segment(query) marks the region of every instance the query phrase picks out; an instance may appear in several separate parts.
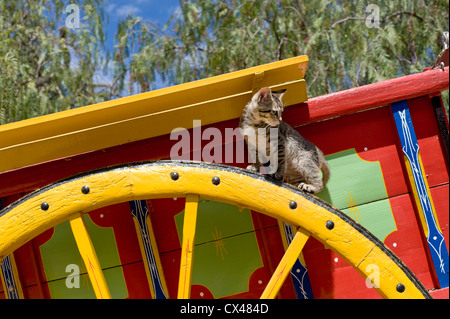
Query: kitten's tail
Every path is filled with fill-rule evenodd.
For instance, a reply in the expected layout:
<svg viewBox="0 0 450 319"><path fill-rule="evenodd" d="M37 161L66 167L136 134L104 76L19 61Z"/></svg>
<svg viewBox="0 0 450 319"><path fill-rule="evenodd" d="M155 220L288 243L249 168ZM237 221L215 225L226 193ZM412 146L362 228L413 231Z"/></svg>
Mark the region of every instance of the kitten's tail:
<svg viewBox="0 0 450 319"><path fill-rule="evenodd" d="M320 158L320 168L322 172L322 182L324 188L330 177L330 168L328 164L323 155Z"/></svg>

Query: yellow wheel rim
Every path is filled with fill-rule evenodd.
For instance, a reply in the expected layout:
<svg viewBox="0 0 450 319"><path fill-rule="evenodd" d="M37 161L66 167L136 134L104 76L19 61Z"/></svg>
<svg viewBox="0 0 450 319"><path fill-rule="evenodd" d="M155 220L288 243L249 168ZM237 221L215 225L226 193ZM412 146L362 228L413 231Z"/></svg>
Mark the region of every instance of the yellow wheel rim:
<svg viewBox="0 0 450 319"><path fill-rule="evenodd" d="M66 220L71 220L72 230L84 236L85 231L79 215L99 208L126 201L171 197L188 197L189 209L193 211L185 217L185 227L192 230L183 235L183 242L189 242L189 235L192 244L195 235L196 201L199 197L224 202L253 210L287 222L299 227L296 239L287 250L262 296L264 298L271 298L275 297L288 271L293 259L297 257L309 236L312 236L336 252L356 269L364 277L370 276L373 269L370 265L377 265L380 274L379 287L375 288L384 298L431 298L427 290L401 260L370 232L340 211L314 196L303 192L287 184L270 180L259 174L228 166L195 162L183 162L157 161L116 166L85 173L50 185L26 196L0 211L0 260L42 232ZM179 298L189 298L190 276L193 247L188 245L182 248L182 255L186 256L180 268ZM91 281L95 280L99 289L97 297L110 296L100 274L93 269ZM78 248L87 247L85 254L86 258L97 259L88 238L82 244L81 240Z"/></svg>

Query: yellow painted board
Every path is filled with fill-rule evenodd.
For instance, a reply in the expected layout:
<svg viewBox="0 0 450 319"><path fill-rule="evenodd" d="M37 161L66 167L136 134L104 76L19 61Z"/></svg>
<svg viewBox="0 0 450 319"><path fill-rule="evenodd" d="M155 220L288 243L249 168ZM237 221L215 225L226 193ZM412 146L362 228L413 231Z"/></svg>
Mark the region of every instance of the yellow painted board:
<svg viewBox="0 0 450 319"><path fill-rule="evenodd" d="M86 268L95 294L98 299L111 299L111 297L105 278L92 243L86 227L85 223L81 214L78 216L69 220L72 231L80 253Z"/></svg>
<svg viewBox="0 0 450 319"><path fill-rule="evenodd" d="M215 200L250 209L305 229L316 239L337 253L360 273L365 278L372 275L374 266L378 267L380 274L378 293L387 298L431 298L427 290L407 267L381 242L363 227L343 213L312 195L304 193L286 184L278 185L258 174L227 166L197 162L181 162L159 161L155 162L122 165L90 173L46 187L3 209L0 213L0 259L47 229L82 212L86 212L120 202L156 198L184 197L190 194L196 194L205 199ZM85 195L80 190L83 185L89 185L91 191ZM48 210L41 210L40 205L48 200L49 206ZM296 209L291 209L290 204L291 200L297 203ZM219 177L220 183L212 183L212 177ZM170 177L173 172L179 173L175 180ZM400 284L405 287L399 291L395 288ZM190 247L193 240L189 239Z"/></svg>
<svg viewBox="0 0 450 319"><path fill-rule="evenodd" d="M188 129L192 128L194 120L201 120L203 125L216 123L240 117L244 107L252 97L251 90L213 100L208 100L198 103L147 114L137 117L72 131L61 134L56 133L40 139L38 133L30 133L26 142L13 144L16 140L12 137L9 145L0 149L0 172L27 166L56 159L114 146L171 133L172 130L180 127ZM304 79L273 86L274 90L285 88L288 89L283 98L287 106L306 101L306 85ZM73 122L78 121L76 117L65 119L69 128ZM4 140L6 134L0 132L0 140ZM40 125L43 130L47 129L44 125Z"/></svg>
<svg viewBox="0 0 450 319"><path fill-rule="evenodd" d="M31 133L38 139L113 122L167 110L233 95L252 90L254 75L256 73L265 72L264 80L260 82L262 86L272 86L301 79L303 79L308 62L308 56L301 56L292 58L242 70L204 79L118 99L78 108L0 126L0 147L3 148L7 145L23 143L29 139ZM67 122L68 117L73 120ZM40 128L38 132L36 125Z"/></svg>
<svg viewBox="0 0 450 319"><path fill-rule="evenodd" d="M278 293L291 270L295 262L299 257L300 254L310 235L310 233L303 229L299 228L276 269L273 274L270 280L261 296L261 299L274 299Z"/></svg>
<svg viewBox="0 0 450 319"><path fill-rule="evenodd" d="M178 299L190 299L191 281L192 276L193 254L196 225L199 195L189 194L186 197L185 211L183 227L183 234L182 245L179 280L178 287Z"/></svg>
<svg viewBox="0 0 450 319"><path fill-rule="evenodd" d="M24 147L30 143L47 140L56 137L78 136L78 132L90 131L95 128L108 127L116 123L133 122L133 120L166 112L173 111L172 118L186 115L177 113L177 109L206 104L211 105L209 112L214 113L223 106L233 109L230 116L237 117L235 107L243 108L254 87L255 74L263 73L264 77L258 80L258 86L282 87L292 82L298 82L302 85L294 87L290 90L291 99L287 95L287 106L307 100L306 91L306 86L303 79L308 61L308 56L300 56L284 60L201 80L92 105L0 126L0 172L23 166L38 163L32 161L13 166L7 164L20 159L20 157L12 157L8 150L15 147ZM121 144L123 140L114 140L115 135L127 134L125 142L144 139L162 133L150 133L150 136L130 135L127 130L131 125L102 142L92 145L86 143L83 138L66 140L66 149L76 150L59 154L53 150L52 144L43 144L40 152L47 152L56 153L57 157L48 155L48 160ZM226 100L241 95L244 99L237 103L227 103L216 106L216 101ZM166 134L176 127L170 120L163 123L167 130L161 134ZM212 123L229 119L230 114L226 112L225 118L203 119ZM197 117L191 117L197 113L192 110L190 119L201 119ZM152 132L151 126L147 126L147 130L139 132ZM32 149L26 157L33 155ZM97 137L92 133L90 138ZM100 139L104 139L107 133ZM67 143L71 143L69 148Z"/></svg>

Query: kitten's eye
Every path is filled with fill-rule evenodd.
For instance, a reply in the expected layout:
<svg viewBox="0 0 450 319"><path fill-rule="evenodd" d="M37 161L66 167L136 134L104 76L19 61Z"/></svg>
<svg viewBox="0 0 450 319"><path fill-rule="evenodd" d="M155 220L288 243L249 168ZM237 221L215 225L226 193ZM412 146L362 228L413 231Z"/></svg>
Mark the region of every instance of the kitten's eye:
<svg viewBox="0 0 450 319"><path fill-rule="evenodd" d="M260 110L261 113L269 113L272 111L270 110Z"/></svg>

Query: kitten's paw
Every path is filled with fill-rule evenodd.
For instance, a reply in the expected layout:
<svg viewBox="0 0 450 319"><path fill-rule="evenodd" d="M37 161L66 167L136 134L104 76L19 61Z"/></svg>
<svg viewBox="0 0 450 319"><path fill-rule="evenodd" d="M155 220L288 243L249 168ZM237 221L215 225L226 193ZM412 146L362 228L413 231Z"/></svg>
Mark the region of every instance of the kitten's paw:
<svg viewBox="0 0 450 319"><path fill-rule="evenodd" d="M258 172L258 170L255 165L248 165L246 169L252 172Z"/></svg>
<svg viewBox="0 0 450 319"><path fill-rule="evenodd" d="M283 181L283 176L284 178L283 174L277 173L273 174L272 173L271 177L277 180L282 181Z"/></svg>
<svg viewBox="0 0 450 319"><path fill-rule="evenodd" d="M309 184L303 183L303 182L298 185L298 188L306 192L310 193L314 193L316 192L316 188L313 186Z"/></svg>

